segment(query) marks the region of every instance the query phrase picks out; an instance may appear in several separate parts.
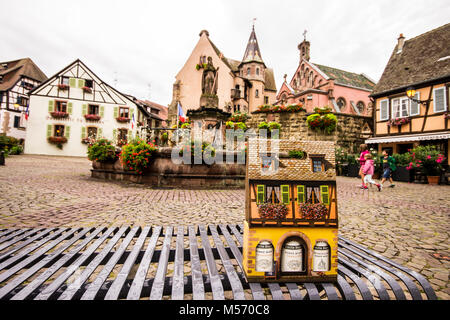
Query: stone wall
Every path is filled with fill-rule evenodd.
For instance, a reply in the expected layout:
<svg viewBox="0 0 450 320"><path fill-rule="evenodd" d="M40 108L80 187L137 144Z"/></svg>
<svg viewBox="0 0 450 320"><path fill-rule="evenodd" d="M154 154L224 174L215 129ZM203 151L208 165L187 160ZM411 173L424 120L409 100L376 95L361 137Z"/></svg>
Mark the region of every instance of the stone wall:
<svg viewBox="0 0 450 320"><path fill-rule="evenodd" d="M275 113L252 113L246 123L249 128L258 129L258 123L274 121L281 124L280 138L291 140L306 140L315 141L319 140L326 141L334 141L336 145L351 153L357 153L359 149L359 145L363 143L368 137L372 136L372 117L371 117L334 113L338 121L335 132L329 135L309 129L306 120L307 116L311 113L302 111L293 113L289 112Z"/></svg>

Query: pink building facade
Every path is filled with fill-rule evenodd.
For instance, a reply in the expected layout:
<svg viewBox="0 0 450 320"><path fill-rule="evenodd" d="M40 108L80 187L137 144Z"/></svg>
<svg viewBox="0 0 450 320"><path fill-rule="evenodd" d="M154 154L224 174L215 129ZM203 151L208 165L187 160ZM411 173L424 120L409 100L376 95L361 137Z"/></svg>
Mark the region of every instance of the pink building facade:
<svg viewBox="0 0 450 320"><path fill-rule="evenodd" d="M305 40L297 46L300 51L300 57L299 64L289 83L286 81L287 75L277 95L277 100L276 104L283 104L287 105L301 103L306 108L307 112L312 112L315 107L322 107L327 106L331 108L333 112L365 116L372 116L372 105L369 95L376 83L364 74L358 74L310 62L310 42Z"/></svg>

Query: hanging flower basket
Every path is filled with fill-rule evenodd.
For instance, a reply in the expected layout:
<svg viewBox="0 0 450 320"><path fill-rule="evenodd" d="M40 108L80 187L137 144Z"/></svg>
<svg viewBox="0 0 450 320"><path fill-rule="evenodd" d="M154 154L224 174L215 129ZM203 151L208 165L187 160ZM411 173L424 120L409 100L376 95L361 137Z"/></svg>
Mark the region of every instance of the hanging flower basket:
<svg viewBox="0 0 450 320"><path fill-rule="evenodd" d="M92 93L92 88L84 86L83 88L82 86L82 90L87 93Z"/></svg>
<svg viewBox="0 0 450 320"><path fill-rule="evenodd" d="M125 117L117 117L116 119L117 121L122 123L129 122L130 120L129 118Z"/></svg>
<svg viewBox="0 0 450 320"><path fill-rule="evenodd" d="M67 112L55 111L54 112L50 112L50 115L54 118L66 118L70 115Z"/></svg>
<svg viewBox="0 0 450 320"><path fill-rule="evenodd" d="M287 216L288 210L286 205L284 204L277 204L268 203L264 204L258 205L258 212L260 217L266 219L283 219Z"/></svg>
<svg viewBox="0 0 450 320"><path fill-rule="evenodd" d="M323 219L327 216L328 212L327 208L324 204L320 203L314 203L316 204L308 203L303 203L299 205L300 210L304 219L318 220Z"/></svg>
<svg viewBox="0 0 450 320"><path fill-rule="evenodd" d="M101 116L96 114L85 114L84 116L86 120L91 121L97 121L101 119Z"/></svg>
<svg viewBox="0 0 450 320"><path fill-rule="evenodd" d="M58 89L62 91L67 90L68 90L69 86L65 84L58 84Z"/></svg>

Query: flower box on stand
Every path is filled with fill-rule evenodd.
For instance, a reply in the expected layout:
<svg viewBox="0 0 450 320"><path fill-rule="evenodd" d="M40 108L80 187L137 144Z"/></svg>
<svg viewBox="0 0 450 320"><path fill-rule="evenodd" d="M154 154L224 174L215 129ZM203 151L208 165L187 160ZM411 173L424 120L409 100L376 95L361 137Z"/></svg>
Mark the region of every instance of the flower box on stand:
<svg viewBox="0 0 450 320"><path fill-rule="evenodd" d="M69 115L70 114L66 112L56 111L52 111L54 112L50 112L50 115L54 118L59 118L57 119L63 118L67 118Z"/></svg>

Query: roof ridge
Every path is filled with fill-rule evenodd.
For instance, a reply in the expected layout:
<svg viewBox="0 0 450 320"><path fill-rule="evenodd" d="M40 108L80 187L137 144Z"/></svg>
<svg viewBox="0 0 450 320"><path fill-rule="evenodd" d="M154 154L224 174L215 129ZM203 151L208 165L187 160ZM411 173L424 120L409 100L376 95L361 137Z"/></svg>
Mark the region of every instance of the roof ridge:
<svg viewBox="0 0 450 320"><path fill-rule="evenodd" d="M426 35L430 33L438 31L438 30L446 27L450 25L450 23L446 23L448 24L445 24L441 26L437 27L433 29L418 35L414 37L407 40L404 41L406 42L412 40L414 40L421 37Z"/></svg>
<svg viewBox="0 0 450 320"><path fill-rule="evenodd" d="M320 66L333 69L341 71L348 73L351 73L356 75L363 76L367 78L363 73L358 73L354 72L341 69L337 68L324 65L314 63L310 62L313 64L317 66Z"/></svg>

